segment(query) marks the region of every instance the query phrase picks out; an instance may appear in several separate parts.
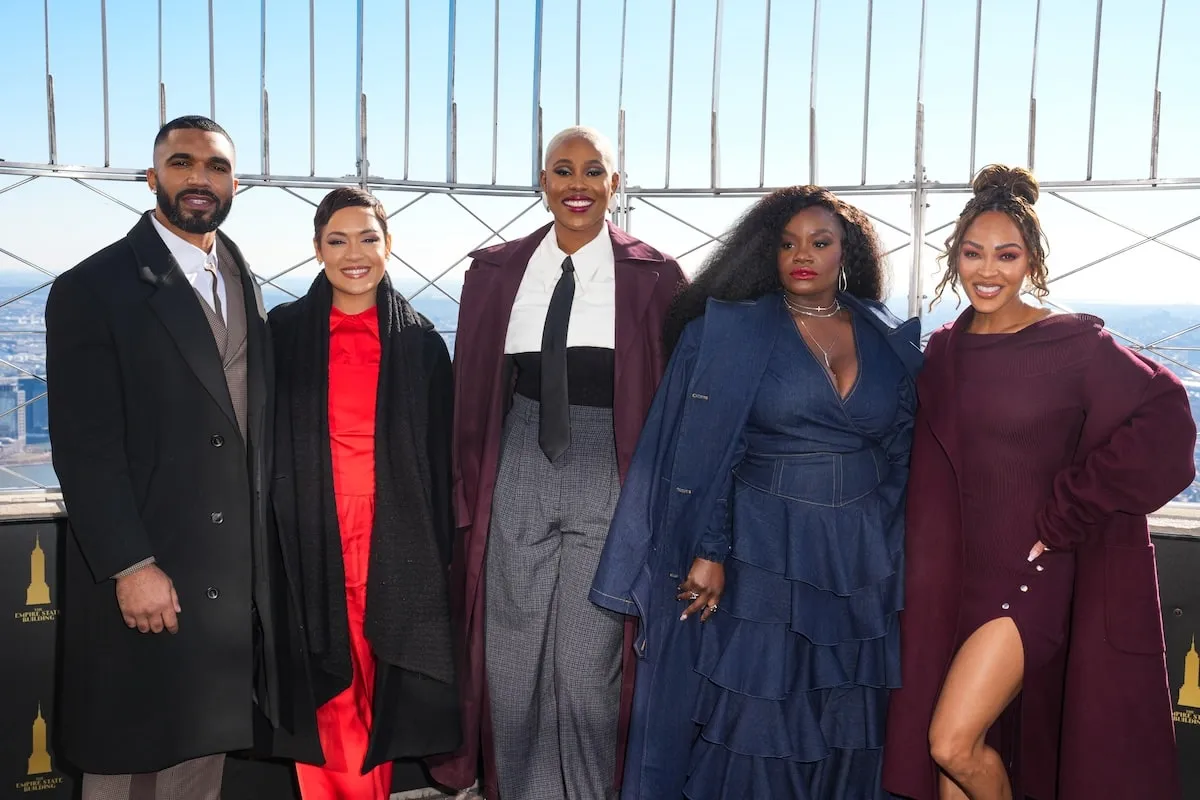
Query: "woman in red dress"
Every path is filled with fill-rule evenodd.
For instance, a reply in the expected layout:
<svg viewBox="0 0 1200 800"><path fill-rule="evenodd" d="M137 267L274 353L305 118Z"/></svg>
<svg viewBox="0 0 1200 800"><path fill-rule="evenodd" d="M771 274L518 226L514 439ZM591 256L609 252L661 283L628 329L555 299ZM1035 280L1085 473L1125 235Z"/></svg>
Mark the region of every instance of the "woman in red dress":
<svg viewBox="0 0 1200 800"><path fill-rule="evenodd" d="M922 800L1010 800L1171 800L1180 794L1154 557L1145 518L1188 486L1194 474L1193 451L1196 432L1183 386L1168 370L1116 343L1096 316L1053 313L1024 299L1048 294L1043 234L1033 207L1039 192L1033 176L1025 169L991 166L975 177L974 190L948 242L947 271L939 287L963 288L972 307L932 336L918 385L918 406L908 488L905 610L901 616L902 689L892 694L885 747L884 788L897 795Z"/></svg>
<svg viewBox="0 0 1200 800"><path fill-rule="evenodd" d="M425 756L454 749L460 741L446 583L451 531L449 482L451 366L443 338L391 286L384 267L391 248L385 211L371 194L356 188L338 188L325 197L314 216L316 256L323 269L303 299L275 308L270 315L277 373L276 451L274 504L285 552L299 578L299 604L304 610L304 647L323 764L296 764L303 800L385 800L391 793L393 759Z"/></svg>

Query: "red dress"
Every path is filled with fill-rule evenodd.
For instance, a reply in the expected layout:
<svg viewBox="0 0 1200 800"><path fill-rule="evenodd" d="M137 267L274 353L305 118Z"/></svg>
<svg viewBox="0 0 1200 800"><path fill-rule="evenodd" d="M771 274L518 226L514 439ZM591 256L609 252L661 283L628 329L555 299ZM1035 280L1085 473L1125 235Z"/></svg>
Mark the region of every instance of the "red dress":
<svg viewBox="0 0 1200 800"><path fill-rule="evenodd" d="M318 731L326 762L322 767L297 763L297 776L303 800L386 800L390 795L392 764L384 763L365 775L360 774L367 748L371 722L376 657L363 633L370 544L375 504L375 474L374 451L377 388L381 353L376 308L352 316L333 308L330 317L328 412L335 498L342 544L353 677L349 687L317 710Z"/></svg>

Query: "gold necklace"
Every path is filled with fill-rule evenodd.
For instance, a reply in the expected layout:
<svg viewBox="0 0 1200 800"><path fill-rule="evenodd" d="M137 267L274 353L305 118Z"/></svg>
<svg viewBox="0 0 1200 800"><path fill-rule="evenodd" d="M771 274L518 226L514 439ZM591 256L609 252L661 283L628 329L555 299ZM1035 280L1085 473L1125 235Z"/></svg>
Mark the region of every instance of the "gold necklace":
<svg viewBox="0 0 1200 800"><path fill-rule="evenodd" d="M835 296L833 305L825 306L820 305L808 306L800 303L794 302L786 291L783 294L785 304L792 313L821 318L829 318L837 315L841 309L840 303Z"/></svg>
<svg viewBox="0 0 1200 800"><path fill-rule="evenodd" d="M825 366L830 374L834 374L830 360L830 355L834 349L840 337L840 333L836 334L828 348L823 347L808 327L803 319L797 317L797 319L808 334L812 342L822 353Z"/></svg>

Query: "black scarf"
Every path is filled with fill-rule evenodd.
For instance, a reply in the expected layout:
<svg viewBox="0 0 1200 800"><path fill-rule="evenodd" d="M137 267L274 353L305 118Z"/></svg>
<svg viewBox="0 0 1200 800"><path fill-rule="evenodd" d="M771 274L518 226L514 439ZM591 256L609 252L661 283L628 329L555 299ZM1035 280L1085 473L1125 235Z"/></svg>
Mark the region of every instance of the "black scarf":
<svg viewBox="0 0 1200 800"><path fill-rule="evenodd" d="M450 684L454 676L445 558L439 549L430 485L430 461L428 449L429 377L423 355L430 325L392 287L386 275L377 290L381 356L375 423L375 515L370 544L365 632L378 660ZM304 296L281 316L277 339L277 470L290 470L293 520L283 534L295 542L308 647L317 668L335 680L317 688L317 694L332 696L351 683L352 673L341 541L334 491L328 412L331 285L321 273Z"/></svg>

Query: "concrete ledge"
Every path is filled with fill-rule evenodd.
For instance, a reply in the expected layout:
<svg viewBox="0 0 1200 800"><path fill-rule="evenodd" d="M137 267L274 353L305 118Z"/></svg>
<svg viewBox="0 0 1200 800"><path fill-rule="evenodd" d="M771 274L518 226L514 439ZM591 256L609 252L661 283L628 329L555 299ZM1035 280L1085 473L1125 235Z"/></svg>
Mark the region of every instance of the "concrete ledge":
<svg viewBox="0 0 1200 800"><path fill-rule="evenodd" d="M13 522L43 520L65 516L66 511L60 490L24 490L0 493L0 522Z"/></svg>
<svg viewBox="0 0 1200 800"><path fill-rule="evenodd" d="M1150 518L1150 526L1152 533L1158 534L1194 537L1200 538L1200 503L1170 503Z"/></svg>

